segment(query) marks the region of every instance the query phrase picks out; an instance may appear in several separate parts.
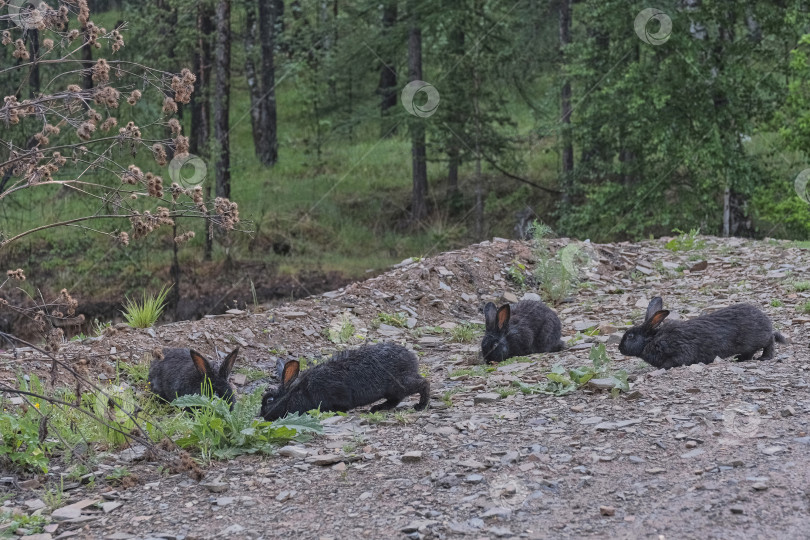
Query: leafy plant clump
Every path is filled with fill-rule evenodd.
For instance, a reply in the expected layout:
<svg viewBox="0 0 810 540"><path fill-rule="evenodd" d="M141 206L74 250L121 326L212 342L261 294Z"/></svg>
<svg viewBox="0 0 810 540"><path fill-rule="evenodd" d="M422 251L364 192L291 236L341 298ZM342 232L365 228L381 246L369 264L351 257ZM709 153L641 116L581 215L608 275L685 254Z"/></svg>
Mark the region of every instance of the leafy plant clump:
<svg viewBox="0 0 810 540"><path fill-rule="evenodd" d="M262 390L258 388L254 393L237 401L232 411L226 401L216 396L195 394L180 397L172 402L176 407L192 407L188 433L176 441L181 448L198 448L204 462L209 462L214 459L231 459L239 455L256 453L271 454L276 446L292 441L304 442L313 435L324 432L318 420L308 415L292 414L272 422L254 418L261 402Z"/></svg>
<svg viewBox="0 0 810 540"><path fill-rule="evenodd" d="M469 343L474 341L480 336L483 329L482 325L471 323L459 324L450 330L450 337L451 341L461 343Z"/></svg>
<svg viewBox="0 0 810 540"><path fill-rule="evenodd" d="M705 246L705 240L699 239L700 229L691 229L689 233L687 233L677 228L672 230L679 235L666 243L665 247L671 251L675 252L682 251L690 251L696 249L703 249Z"/></svg>
<svg viewBox="0 0 810 540"><path fill-rule="evenodd" d="M148 328L154 325L163 313L166 305L166 301L170 288L163 287L156 295L148 295L144 290L142 300L139 302L128 297L127 296L125 305L122 313L128 325L134 328Z"/></svg>
<svg viewBox="0 0 810 540"><path fill-rule="evenodd" d="M620 391L629 392L629 384L627 378L627 373L623 370L613 370L612 362L606 351L604 344L599 344L591 349L589 358L592 364L567 370L559 365L553 366L552 371L545 376L550 380L542 384L529 385L518 381L513 382L524 394L544 394L562 396L573 392L587 383L592 379L607 379L612 381L613 387L611 391L615 397Z"/></svg>
<svg viewBox="0 0 810 540"><path fill-rule="evenodd" d="M545 299L553 303L558 303L576 291L579 281L580 268L588 261L588 256L577 246L570 244L553 255L547 239L551 233L551 228L541 223L535 222L533 229L533 234L535 242L534 253L536 259L535 274L539 289Z"/></svg>
<svg viewBox="0 0 810 540"><path fill-rule="evenodd" d="M402 328L407 326L407 318L404 314L400 313L392 314L383 313L379 313L378 318L379 322L393 326Z"/></svg>

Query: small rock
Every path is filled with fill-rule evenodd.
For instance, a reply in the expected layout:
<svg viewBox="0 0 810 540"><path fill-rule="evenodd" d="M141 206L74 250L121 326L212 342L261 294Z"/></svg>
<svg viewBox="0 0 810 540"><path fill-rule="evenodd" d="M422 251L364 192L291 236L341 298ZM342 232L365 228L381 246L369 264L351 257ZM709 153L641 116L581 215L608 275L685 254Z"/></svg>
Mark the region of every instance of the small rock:
<svg viewBox="0 0 810 540"><path fill-rule="evenodd" d="M38 479L34 478L28 480L22 481L18 483L19 487L26 489L38 489L41 485Z"/></svg>
<svg viewBox="0 0 810 540"><path fill-rule="evenodd" d="M229 484L223 482L217 481L211 481L209 482L204 482L199 485L205 488L210 492L215 493L221 493L227 491L229 488Z"/></svg>
<svg viewBox="0 0 810 540"><path fill-rule="evenodd" d="M124 450L119 454L120 461L129 462L144 460L147 449L144 445L134 445Z"/></svg>
<svg viewBox="0 0 810 540"><path fill-rule="evenodd" d="M347 467L346 463L341 461L337 463L332 466L332 470L334 470L340 472L346 471Z"/></svg>
<svg viewBox="0 0 810 540"><path fill-rule="evenodd" d="M291 457L299 459L305 458L309 454L306 448L299 446L288 445L283 447L278 450L278 454L285 457Z"/></svg>
<svg viewBox="0 0 810 540"><path fill-rule="evenodd" d="M500 399L500 395L496 393L483 393L475 395L473 400L475 405L490 403L494 402Z"/></svg>
<svg viewBox="0 0 810 540"><path fill-rule="evenodd" d="M37 499L26 500L24 503L28 510L33 511L43 508L45 508L45 504L42 500L37 498Z"/></svg>
<svg viewBox="0 0 810 540"><path fill-rule="evenodd" d="M56 521L64 521L79 518L81 515L81 509L77 508L65 507L56 510L52 512L51 517Z"/></svg>
<svg viewBox="0 0 810 540"><path fill-rule="evenodd" d="M781 416L783 417L787 417L794 416L795 414L795 410L792 406L787 406L786 408L781 411L780 412Z"/></svg>
<svg viewBox="0 0 810 540"><path fill-rule="evenodd" d="M422 451L409 451L402 455L401 460L403 462L416 462L422 459Z"/></svg>
<svg viewBox="0 0 810 540"><path fill-rule="evenodd" d="M123 505L123 503L119 502L106 502L101 504L102 510L103 510L105 514L113 511Z"/></svg>
<svg viewBox="0 0 810 540"><path fill-rule="evenodd" d="M216 499L216 505L219 506L226 506L233 503L236 499L233 497L220 497Z"/></svg>
<svg viewBox="0 0 810 540"><path fill-rule="evenodd" d="M434 520L414 520L407 525L401 529L401 532L408 533L420 532L425 530L438 522Z"/></svg>
<svg viewBox="0 0 810 540"><path fill-rule="evenodd" d="M234 524L220 531L218 536L222 538L227 538L240 533L246 529L242 526L237 524Z"/></svg>
<svg viewBox="0 0 810 540"><path fill-rule="evenodd" d="M691 451L681 455L680 457L683 459L690 459L701 455L705 453L705 450L701 449L695 449Z"/></svg>
<svg viewBox="0 0 810 540"><path fill-rule="evenodd" d="M743 514L746 512L745 511L744 507L737 505L733 505L735 506L730 506L729 509L733 514Z"/></svg>
<svg viewBox="0 0 810 540"><path fill-rule="evenodd" d="M659 474L667 471L665 470L667 469L659 468L649 468L644 471L648 473L649 474Z"/></svg>
<svg viewBox="0 0 810 540"><path fill-rule="evenodd" d="M763 453L769 456L772 456L785 451L786 449L785 447L779 446L771 446L762 450Z"/></svg>
<svg viewBox="0 0 810 540"><path fill-rule="evenodd" d="M242 386L246 384L247 380L247 376L246 375L241 373L236 373L238 374L233 374L231 377L231 381L238 386Z"/></svg>
<svg viewBox="0 0 810 540"><path fill-rule="evenodd" d="M512 513L512 509L505 507L492 507L485 512L481 516L482 519L486 519L492 517L504 520L508 520Z"/></svg>
<svg viewBox="0 0 810 540"><path fill-rule="evenodd" d="M607 390L612 390L615 386L616 380L612 378L599 378L595 379L590 379L587 384L590 387L598 389Z"/></svg>
<svg viewBox="0 0 810 540"><path fill-rule="evenodd" d="M752 489L756 491L763 491L767 490L769 486L766 484L762 482L757 482L751 485Z"/></svg>
<svg viewBox="0 0 810 540"><path fill-rule="evenodd" d="M38 534L27 535L20 537L20 540L52 540L52 535L48 533L40 533Z"/></svg>
<svg viewBox="0 0 810 540"><path fill-rule="evenodd" d="M284 490L276 495L275 500L279 502L284 502L295 497L297 491L293 490Z"/></svg>
<svg viewBox="0 0 810 540"><path fill-rule="evenodd" d="M521 300L536 301L542 301L542 299L540 295L535 293L527 292L522 296Z"/></svg>
<svg viewBox="0 0 810 540"><path fill-rule="evenodd" d="M517 303L518 299L516 295L510 292L503 292L505 293L501 296L505 302L513 303Z"/></svg>
<svg viewBox="0 0 810 540"><path fill-rule="evenodd" d="M319 455L311 456L305 460L315 465L324 466L331 465L343 460L342 457L336 454L326 454L324 455Z"/></svg>
<svg viewBox="0 0 810 540"><path fill-rule="evenodd" d="M611 506L604 506L604 505L599 507L600 514L603 516L614 516L615 514L615 508Z"/></svg>
<svg viewBox="0 0 810 540"><path fill-rule="evenodd" d="M483 480L483 476L479 474L471 474L466 477L465 476L464 482L472 484L478 484L482 482Z"/></svg>

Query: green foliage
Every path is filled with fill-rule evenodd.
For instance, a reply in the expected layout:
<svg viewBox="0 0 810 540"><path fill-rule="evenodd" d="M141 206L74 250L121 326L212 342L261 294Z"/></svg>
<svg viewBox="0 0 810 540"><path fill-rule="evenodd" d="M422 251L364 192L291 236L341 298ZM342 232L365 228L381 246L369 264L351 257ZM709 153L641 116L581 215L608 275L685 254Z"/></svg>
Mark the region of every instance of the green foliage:
<svg viewBox="0 0 810 540"><path fill-rule="evenodd" d="M228 403L219 397L207 395L186 395L178 398L172 402L176 407L192 407L190 417L188 433L176 441L180 447L198 449L204 461L209 462L213 459L231 459L239 455L256 453L271 454L276 446L293 440L301 442L309 439L312 434L322 433L322 426L318 420L308 415L292 414L273 422L256 419L255 415L260 406L262 393L262 389L257 389L254 393L244 397L235 403L232 412Z"/></svg>
<svg viewBox="0 0 810 540"><path fill-rule="evenodd" d="M507 270L507 278L521 289L525 289L527 277L526 274L527 270L526 265L516 260L514 260Z"/></svg>
<svg viewBox="0 0 810 540"><path fill-rule="evenodd" d="M360 418L364 419L367 423L372 424L376 424L385 421L386 415L384 411L378 411L372 413L372 412L360 414Z"/></svg>
<svg viewBox="0 0 810 540"><path fill-rule="evenodd" d="M550 380L544 384L529 385L516 380L514 384L525 394L544 394L562 396L574 392L593 378L613 380L613 392L624 391L629 391L629 384L627 378L627 373L623 370L613 370L612 362L606 351L604 343L592 347L589 357L592 364L565 370L560 364L553 366L551 372L545 375Z"/></svg>
<svg viewBox="0 0 810 540"><path fill-rule="evenodd" d="M234 369L235 373L244 374L246 377L247 382L252 382L259 379L263 378L267 375L264 370L244 366Z"/></svg>
<svg viewBox="0 0 810 540"><path fill-rule="evenodd" d="M112 471L105 476L105 480L112 485L120 485L124 478L131 476L131 472L124 467L115 467Z"/></svg>
<svg viewBox="0 0 810 540"><path fill-rule="evenodd" d="M45 490L42 495L42 500L51 511L58 509L64 505L66 498L64 490L64 480L62 476L60 476L58 485L54 484L53 487Z"/></svg>
<svg viewBox="0 0 810 540"><path fill-rule="evenodd" d="M47 440L40 441L39 432L40 416L30 410L26 413L16 413L5 410L0 414L0 458L26 470L39 470L47 474L49 461L48 454L55 444Z"/></svg>
<svg viewBox="0 0 810 540"><path fill-rule="evenodd" d="M148 362L143 359L139 362L130 362L120 361L118 364L118 368L123 371L128 381L131 385L141 385L147 382L150 366Z"/></svg>
<svg viewBox="0 0 810 540"><path fill-rule="evenodd" d="M483 326L479 324L471 323L464 323L456 326L450 330L450 339L452 342L465 343L470 343L474 341L482 334Z"/></svg>
<svg viewBox="0 0 810 540"><path fill-rule="evenodd" d="M392 314L383 313L379 313L378 318L379 322L392 326L397 327L403 328L407 326L407 318L404 314L400 313Z"/></svg>
<svg viewBox="0 0 810 540"><path fill-rule="evenodd" d="M128 325L134 328L148 328L154 325L163 313L170 288L163 287L156 295L147 295L146 291L143 292L143 296L140 302L130 299L128 296L122 313Z"/></svg>
<svg viewBox="0 0 810 540"><path fill-rule="evenodd" d="M127 436L136 426L134 418L136 410L140 408L131 387L120 385L109 385L91 395L89 399L92 403L92 410L98 418L104 419L105 423L98 426L101 434L106 442L116 447L120 446L127 442Z"/></svg>
<svg viewBox="0 0 810 540"><path fill-rule="evenodd" d="M580 266L587 261L587 256L572 243L560 250L556 254L552 254L547 238L552 231L549 227L536 221L533 230L535 243L534 248L534 254L537 261L535 268L535 274L540 291L546 300L554 303L558 303L576 291L579 280L579 274Z"/></svg>
<svg viewBox="0 0 810 540"><path fill-rule="evenodd" d="M330 341L336 344L346 343L355 335L355 327L348 317L343 317L339 329L327 328L325 333Z"/></svg>
<svg viewBox="0 0 810 540"><path fill-rule="evenodd" d="M700 229L691 229L689 233L687 233L676 228L673 232L681 235L673 238L666 243L665 247L671 251L675 252L684 251L690 251L694 249L703 249L705 246L705 240L699 239Z"/></svg>
<svg viewBox="0 0 810 540"><path fill-rule="evenodd" d="M797 310L802 313L805 314L810 314L810 300L809 300L797 306Z"/></svg>
<svg viewBox="0 0 810 540"><path fill-rule="evenodd" d="M809 290L810 290L810 281L799 281L792 283L792 289L796 292L805 292Z"/></svg>
<svg viewBox="0 0 810 540"><path fill-rule="evenodd" d="M784 306L784 302L778 299L772 299L770 302L770 306L773 307L780 307Z"/></svg>
<svg viewBox="0 0 810 540"><path fill-rule="evenodd" d="M0 536L6 537L7 533L9 538L15 537L15 533L20 529L24 529L29 535L38 534L43 532L43 527L48 524L48 519L41 515L12 514L11 512L4 512L0 514Z"/></svg>

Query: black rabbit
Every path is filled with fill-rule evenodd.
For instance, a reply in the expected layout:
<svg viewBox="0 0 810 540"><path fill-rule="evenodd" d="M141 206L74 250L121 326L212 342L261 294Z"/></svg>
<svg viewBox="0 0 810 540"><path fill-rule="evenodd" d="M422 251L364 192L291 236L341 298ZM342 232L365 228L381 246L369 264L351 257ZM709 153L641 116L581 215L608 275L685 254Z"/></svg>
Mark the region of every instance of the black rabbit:
<svg viewBox="0 0 810 540"><path fill-rule="evenodd" d="M487 303L484 309L485 321L485 334L481 343L483 357L486 363L500 362L508 358L542 352L555 352L563 350L564 344L561 339L561 323L555 312L540 301L523 300L511 307L507 304L498 308L492 303Z"/></svg>
<svg viewBox="0 0 810 540"><path fill-rule="evenodd" d="M774 332L770 319L758 308L749 304L736 304L687 321L668 321L662 324L670 312L662 309L663 303L661 297L655 297L649 302L644 323L626 331L619 345L620 352L625 355L638 357L658 368L669 368L699 363L712 363L716 357L726 358L737 355L740 360L750 360L759 349L763 350L760 360L773 359L775 342L788 343L787 339L779 332Z"/></svg>
<svg viewBox="0 0 810 540"><path fill-rule="evenodd" d="M192 394L200 394L202 384L205 378L209 380L214 394L224 399L233 406L235 390L228 380L239 350L238 346L226 357L218 369L214 369L210 363L199 353L191 349L163 349L164 360L153 361L150 367L149 378L150 390L165 400L170 402L180 396Z"/></svg>
<svg viewBox="0 0 810 540"><path fill-rule="evenodd" d="M386 401L372 407L371 412L393 408L404 398L417 392L421 395L415 410L425 409L429 401L429 381L419 374L418 360L415 354L398 345L383 343L335 353L331 359L299 374L299 361L289 360L280 368L281 382L278 388L265 393L262 400L261 415L267 420L275 420L289 413L303 413L318 408L322 411L345 412L354 408L370 404L382 399Z"/></svg>

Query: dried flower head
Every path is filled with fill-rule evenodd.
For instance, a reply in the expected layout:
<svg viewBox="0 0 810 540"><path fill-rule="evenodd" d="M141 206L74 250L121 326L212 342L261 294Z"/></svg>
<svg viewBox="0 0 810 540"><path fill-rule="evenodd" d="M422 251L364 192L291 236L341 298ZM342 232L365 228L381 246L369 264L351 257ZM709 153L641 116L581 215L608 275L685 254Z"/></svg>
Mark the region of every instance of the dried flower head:
<svg viewBox="0 0 810 540"><path fill-rule="evenodd" d="M168 115L177 113L178 109L177 103L172 98L168 96L164 98L163 107L163 113Z"/></svg>
<svg viewBox="0 0 810 540"><path fill-rule="evenodd" d="M135 106L142 96L142 93L138 90L133 90L127 100L127 102L131 105Z"/></svg>
<svg viewBox="0 0 810 540"><path fill-rule="evenodd" d="M77 131L77 135L81 140L86 141L90 140L94 131L95 131L96 127L90 120L86 122L82 123Z"/></svg>
<svg viewBox="0 0 810 540"><path fill-rule="evenodd" d="M8 270L7 273L7 277L10 279L14 279L20 281L25 281L26 279L24 272L22 269L19 268L15 270Z"/></svg>
<svg viewBox="0 0 810 540"><path fill-rule="evenodd" d="M171 131L172 135L178 135L182 132L182 127L180 123L176 118L173 118L168 121L168 125Z"/></svg>
<svg viewBox="0 0 810 540"><path fill-rule="evenodd" d="M171 87L175 92L174 100L180 103L187 103L190 101L194 88L194 84L196 81L196 77L189 69L183 69L179 76L174 76L172 79Z"/></svg>
<svg viewBox="0 0 810 540"><path fill-rule="evenodd" d="M101 58L96 62L92 68L92 80L96 83L103 85L108 83L109 81L110 66L105 59Z"/></svg>

